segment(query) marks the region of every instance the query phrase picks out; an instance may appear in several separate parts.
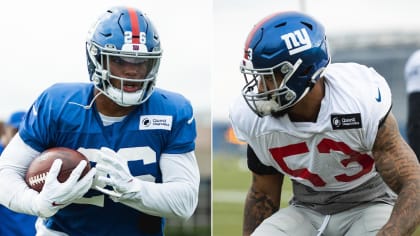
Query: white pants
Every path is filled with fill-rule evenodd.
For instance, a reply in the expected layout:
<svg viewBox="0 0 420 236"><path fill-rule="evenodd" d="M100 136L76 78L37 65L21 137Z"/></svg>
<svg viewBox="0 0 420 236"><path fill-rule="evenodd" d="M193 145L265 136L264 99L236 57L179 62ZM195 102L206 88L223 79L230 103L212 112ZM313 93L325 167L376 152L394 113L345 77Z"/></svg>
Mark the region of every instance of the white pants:
<svg viewBox="0 0 420 236"><path fill-rule="evenodd" d="M268 236L272 235L279 236L314 236L318 235L329 236L374 236L389 219L393 206L383 203L370 204L362 205L346 211L332 215L323 215L312 210L306 208L294 206L289 206L280 210L262 222L253 233L252 236Z"/></svg>

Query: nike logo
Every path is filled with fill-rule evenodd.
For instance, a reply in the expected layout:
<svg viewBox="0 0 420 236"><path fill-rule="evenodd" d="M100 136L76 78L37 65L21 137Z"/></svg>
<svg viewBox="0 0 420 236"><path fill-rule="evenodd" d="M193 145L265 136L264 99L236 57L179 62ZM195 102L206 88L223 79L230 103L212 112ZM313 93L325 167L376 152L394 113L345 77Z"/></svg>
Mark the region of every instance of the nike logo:
<svg viewBox="0 0 420 236"><path fill-rule="evenodd" d="M37 110L34 104L32 107L32 109L33 115L35 116L39 115L38 114Z"/></svg>
<svg viewBox="0 0 420 236"><path fill-rule="evenodd" d="M377 102L381 102L381 93L379 87L378 89L378 94L376 98L375 98Z"/></svg>
<svg viewBox="0 0 420 236"><path fill-rule="evenodd" d="M56 201L52 202L52 206L55 207L66 205L64 204L57 203L55 202Z"/></svg>

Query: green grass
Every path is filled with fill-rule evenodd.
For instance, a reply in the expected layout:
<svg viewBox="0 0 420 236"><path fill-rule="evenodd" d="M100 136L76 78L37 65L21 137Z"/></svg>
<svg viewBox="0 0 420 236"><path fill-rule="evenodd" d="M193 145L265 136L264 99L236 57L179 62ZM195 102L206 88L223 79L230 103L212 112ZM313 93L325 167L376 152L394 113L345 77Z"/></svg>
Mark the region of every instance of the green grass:
<svg viewBox="0 0 420 236"><path fill-rule="evenodd" d="M245 197L246 192L251 180L251 176L249 172L243 169L238 158L216 157L213 160L213 173L212 177L213 181L213 235L218 236L242 235L242 225L243 203L239 197L236 203L234 197L226 202L220 198L221 193L237 192L241 197Z"/></svg>
<svg viewBox="0 0 420 236"><path fill-rule="evenodd" d="M165 231L165 235L168 236L209 236L211 235L211 231L210 226L207 226L191 227L187 229L186 229L180 226L178 227L172 226L168 226L170 227L166 227Z"/></svg>
<svg viewBox="0 0 420 236"><path fill-rule="evenodd" d="M217 236L230 235L242 235L242 215L243 213L242 204L222 203L218 203L214 202L213 207L213 235Z"/></svg>
<svg viewBox="0 0 420 236"><path fill-rule="evenodd" d="M242 235L242 228L243 206L245 197L251 182L251 175L249 170L247 169L245 160L235 157L215 156L213 160L213 173L212 177L213 181L213 235L218 236ZM281 205L284 206L286 205L291 196L291 192L290 181L286 180L284 184L284 190Z"/></svg>
<svg viewBox="0 0 420 236"><path fill-rule="evenodd" d="M243 203L248 189L250 185L251 175L246 166L246 162L244 160L237 157L216 155L215 153L213 160L213 173L212 177L213 183L213 229L212 231L214 236L223 236L242 235ZM283 193L281 205L282 207L287 205L287 201L291 198L291 188L290 181L287 179L283 185L283 190L287 194ZM415 236L420 236L420 228L412 235Z"/></svg>
<svg viewBox="0 0 420 236"><path fill-rule="evenodd" d="M249 186L251 182L251 175L246 166L245 160L238 158L218 157L213 158L213 174L212 178L213 182L213 188L220 190L246 190Z"/></svg>

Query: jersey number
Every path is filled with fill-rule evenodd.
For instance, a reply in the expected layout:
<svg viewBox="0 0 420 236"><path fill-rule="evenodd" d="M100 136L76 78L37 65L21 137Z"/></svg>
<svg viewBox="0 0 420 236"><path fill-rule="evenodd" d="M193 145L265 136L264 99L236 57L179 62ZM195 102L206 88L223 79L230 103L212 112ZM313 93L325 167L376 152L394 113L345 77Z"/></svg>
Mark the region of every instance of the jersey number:
<svg viewBox="0 0 420 236"><path fill-rule="evenodd" d="M348 156L348 158L342 160L341 163L346 168L350 163L355 162L359 164L362 168L360 171L353 175L342 174L334 176L337 181L344 182L349 182L358 178L370 172L373 168L374 160L369 155L360 153L351 149L349 146L342 142L337 142L330 139L323 139L317 146L317 151L322 154L327 154L332 152L330 151L339 151ZM301 178L310 181L314 186L321 187L326 185L325 181L320 176L306 168L296 169L290 169L285 162L285 158L294 155L309 153L309 149L305 141L300 143L294 144L282 147L272 148L269 151L284 172L292 176ZM320 156L320 158L326 158L326 156Z"/></svg>
<svg viewBox="0 0 420 236"><path fill-rule="evenodd" d="M131 174L137 178L147 181L154 182L156 177L156 171L157 159L155 151L149 147L133 147L129 148L124 148L120 149L117 153L119 157L125 159L129 167L133 165L137 166L134 168L130 168ZM73 203L95 205L100 207L104 207L104 200L105 196L102 194L89 197L84 197L77 200ZM79 148L78 151L89 157L89 161L96 163L98 158L100 158L99 149L93 149ZM96 178L101 175L107 175L105 173L96 172Z"/></svg>

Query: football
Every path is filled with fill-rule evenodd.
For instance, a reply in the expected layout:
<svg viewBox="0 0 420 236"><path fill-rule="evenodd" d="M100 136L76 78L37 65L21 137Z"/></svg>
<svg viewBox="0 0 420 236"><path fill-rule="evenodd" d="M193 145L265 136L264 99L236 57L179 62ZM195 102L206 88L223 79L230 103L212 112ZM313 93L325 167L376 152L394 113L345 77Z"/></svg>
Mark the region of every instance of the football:
<svg viewBox="0 0 420 236"><path fill-rule="evenodd" d="M42 190L45 180L50 168L55 160L60 159L62 160L62 164L60 172L57 178L59 182L63 182L67 180L71 173L74 168L78 165L81 160L86 160L87 164L85 168L82 173L81 178L91 169L88 159L81 153L75 150L69 148L61 147L54 147L44 151L37 157L32 161L26 173L25 180L28 186L35 190L39 192Z"/></svg>

